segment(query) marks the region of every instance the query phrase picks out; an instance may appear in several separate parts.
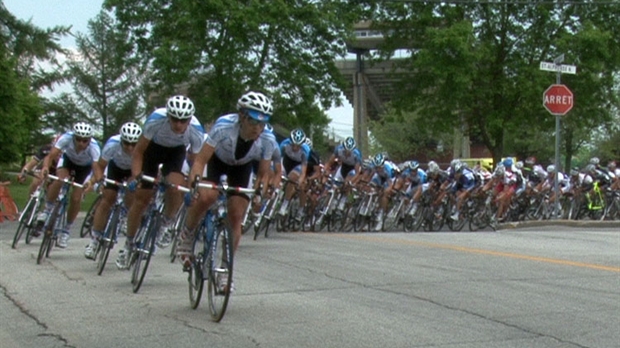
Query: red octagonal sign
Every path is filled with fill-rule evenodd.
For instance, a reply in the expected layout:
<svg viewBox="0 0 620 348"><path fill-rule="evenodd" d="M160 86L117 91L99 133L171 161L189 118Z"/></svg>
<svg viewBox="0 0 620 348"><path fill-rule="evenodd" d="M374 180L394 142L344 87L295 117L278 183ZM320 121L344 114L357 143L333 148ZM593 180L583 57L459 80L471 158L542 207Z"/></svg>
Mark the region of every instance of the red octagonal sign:
<svg viewBox="0 0 620 348"><path fill-rule="evenodd" d="M552 84L543 94L543 105L551 114L556 115L564 115L573 108L573 94L568 87L562 84Z"/></svg>

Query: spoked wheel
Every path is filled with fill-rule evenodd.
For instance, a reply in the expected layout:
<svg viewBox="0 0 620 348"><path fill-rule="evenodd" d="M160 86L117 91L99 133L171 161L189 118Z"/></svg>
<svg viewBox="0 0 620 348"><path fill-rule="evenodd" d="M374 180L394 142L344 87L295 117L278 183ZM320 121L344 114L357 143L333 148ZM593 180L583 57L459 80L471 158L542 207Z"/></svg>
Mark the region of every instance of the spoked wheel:
<svg viewBox="0 0 620 348"><path fill-rule="evenodd" d="M204 286L205 277L204 279L203 267L205 258L204 255L205 245L204 238L199 237L205 234L204 233L201 228L194 243L193 252L195 259L191 264L190 269L187 270L188 274L189 296L191 309L195 309L199 306Z"/></svg>
<svg viewBox="0 0 620 348"><path fill-rule="evenodd" d="M49 253L49 249L51 249L52 243L52 239L53 232L50 230L44 232L39 251L37 258L37 264L40 264L44 256L47 256Z"/></svg>
<svg viewBox="0 0 620 348"><path fill-rule="evenodd" d="M22 212L19 219L19 224L15 234L13 240L11 247L15 249L24 232L30 229L28 225L31 219L31 217L34 213L34 209L37 202L33 199L30 199L28 203Z"/></svg>
<svg viewBox="0 0 620 348"><path fill-rule="evenodd" d="M103 236L100 240L97 251L96 256L98 264L97 265L97 274L101 275L104 269L111 250L115 243L119 220L120 214L120 209L116 208L118 209L114 209L113 213L106 227L106 230Z"/></svg>
<svg viewBox="0 0 620 348"><path fill-rule="evenodd" d="M142 284L148 269L152 255L155 249L155 242L157 233L159 229L160 223L158 218L153 218L149 224L147 229L135 246L135 260L133 264L132 278L133 292L137 294Z"/></svg>
<svg viewBox="0 0 620 348"><path fill-rule="evenodd" d="M170 262L173 263L176 259L176 255L177 243L178 237L181 232L183 227L184 227L187 214L187 208L184 206L182 206L177 213L174 224L173 229L173 233L171 241L170 250Z"/></svg>
<svg viewBox="0 0 620 348"><path fill-rule="evenodd" d="M209 308L211 315L213 321L218 322L223 318L230 298L233 276L233 248L232 250L233 241L228 226L219 225L215 232L214 239L210 247L210 254L207 259L208 279L208 292Z"/></svg>
<svg viewBox="0 0 620 348"><path fill-rule="evenodd" d="M89 235L91 230L94 218L95 212L102 198L101 194L96 198L88 211L86 216L82 224L80 231L80 237L84 238L85 236Z"/></svg>
<svg viewBox="0 0 620 348"><path fill-rule="evenodd" d="M451 231L453 231L457 232L462 230L467 221L466 222L465 214L461 213L456 221L449 217L446 218L446 224Z"/></svg>

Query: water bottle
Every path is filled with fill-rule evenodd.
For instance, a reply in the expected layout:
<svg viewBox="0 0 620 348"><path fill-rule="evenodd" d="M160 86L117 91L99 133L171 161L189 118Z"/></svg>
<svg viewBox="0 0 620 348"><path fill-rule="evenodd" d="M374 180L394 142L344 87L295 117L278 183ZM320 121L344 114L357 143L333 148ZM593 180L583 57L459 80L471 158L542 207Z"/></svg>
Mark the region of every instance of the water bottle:
<svg viewBox="0 0 620 348"><path fill-rule="evenodd" d="M206 228L206 244L210 244L213 238L214 230L214 218L215 218L211 211L209 210L205 218Z"/></svg>

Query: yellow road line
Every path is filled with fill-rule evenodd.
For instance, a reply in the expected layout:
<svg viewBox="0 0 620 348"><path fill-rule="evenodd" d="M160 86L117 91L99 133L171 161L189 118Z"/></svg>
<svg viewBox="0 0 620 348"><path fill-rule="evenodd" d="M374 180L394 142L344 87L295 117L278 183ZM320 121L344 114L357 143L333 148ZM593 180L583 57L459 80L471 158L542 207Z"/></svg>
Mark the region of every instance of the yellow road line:
<svg viewBox="0 0 620 348"><path fill-rule="evenodd" d="M578 262L567 260L557 259L513 253L465 247L456 245L433 243L409 240L385 238L364 235L342 234L332 234L340 237L378 242L389 242L399 244L406 244L432 248L460 251L462 252L487 255L540 262L585 268L607 271L620 273L620 267L616 267L597 264Z"/></svg>

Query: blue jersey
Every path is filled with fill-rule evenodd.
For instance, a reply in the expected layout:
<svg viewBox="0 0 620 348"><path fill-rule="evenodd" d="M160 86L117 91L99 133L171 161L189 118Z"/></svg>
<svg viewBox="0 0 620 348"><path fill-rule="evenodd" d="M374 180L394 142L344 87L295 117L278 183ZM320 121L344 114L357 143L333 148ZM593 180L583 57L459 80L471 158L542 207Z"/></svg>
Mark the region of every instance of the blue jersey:
<svg viewBox="0 0 620 348"><path fill-rule="evenodd" d="M297 151L294 150L292 142L289 137L280 143L280 151L283 159L287 159L293 162L300 163L305 166L310 155L310 150L309 146L305 143L301 145Z"/></svg>
<svg viewBox="0 0 620 348"><path fill-rule="evenodd" d="M419 168L416 169L414 173L409 167L402 172L401 177L410 181L412 186L416 187L415 186L426 183L427 181L427 176L425 171Z"/></svg>
<svg viewBox="0 0 620 348"><path fill-rule="evenodd" d="M104 147L102 151L101 158L107 162L113 160L115 165L119 168L125 170L130 170L132 161L131 155L127 153L123 150L121 142L120 135L116 135L109 138Z"/></svg>
<svg viewBox="0 0 620 348"><path fill-rule="evenodd" d="M236 159L235 155L240 128L239 118L239 114L231 114L219 117L211 129L205 142L209 145L215 148L215 155L223 162L232 166L239 166L255 160L271 160L273 156L275 139L272 133L263 131L258 138L253 143L248 151L243 157Z"/></svg>
<svg viewBox="0 0 620 348"><path fill-rule="evenodd" d="M349 152L348 156L343 145L341 144L335 147L333 155L338 159L339 163L348 166L354 166L357 164L362 164L362 155L360 150L356 148Z"/></svg>
<svg viewBox="0 0 620 348"><path fill-rule="evenodd" d="M62 151L64 154L70 161L79 166L87 166L99 160L101 152L100 146L94 138L91 138L89 145L82 151L78 152L75 147L75 143L73 139L74 135L73 132L68 132L60 136L54 145L54 147Z"/></svg>
<svg viewBox="0 0 620 348"><path fill-rule="evenodd" d="M198 153L202 146L205 131L203 127L195 116L192 116L189 126L184 133L180 134L174 133L171 127L169 118L167 117L165 108L161 108L154 111L147 119L143 127L143 136L147 139L161 146L166 147L189 146L189 150L193 153Z"/></svg>

